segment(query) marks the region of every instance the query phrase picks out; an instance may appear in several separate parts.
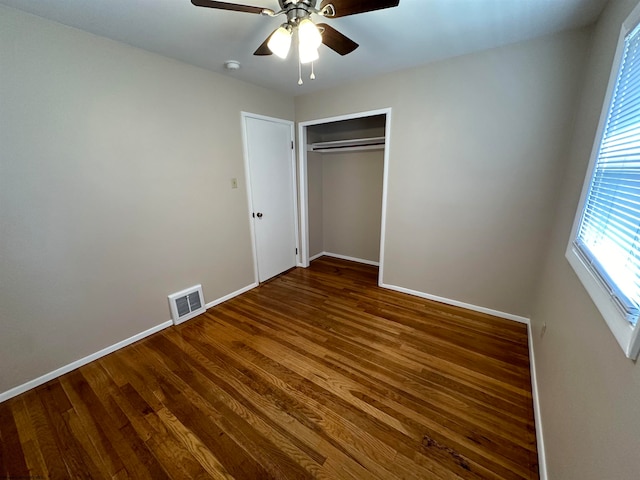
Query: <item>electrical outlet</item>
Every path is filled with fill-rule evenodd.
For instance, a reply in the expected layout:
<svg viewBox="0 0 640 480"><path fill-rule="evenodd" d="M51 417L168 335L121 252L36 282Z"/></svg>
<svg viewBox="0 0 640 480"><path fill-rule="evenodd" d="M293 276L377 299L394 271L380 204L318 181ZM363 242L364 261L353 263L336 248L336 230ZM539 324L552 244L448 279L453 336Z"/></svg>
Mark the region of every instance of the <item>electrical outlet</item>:
<svg viewBox="0 0 640 480"><path fill-rule="evenodd" d="M237 189L238 187L238 185L237 178L232 178L231 181L231 188L233 189Z"/></svg>

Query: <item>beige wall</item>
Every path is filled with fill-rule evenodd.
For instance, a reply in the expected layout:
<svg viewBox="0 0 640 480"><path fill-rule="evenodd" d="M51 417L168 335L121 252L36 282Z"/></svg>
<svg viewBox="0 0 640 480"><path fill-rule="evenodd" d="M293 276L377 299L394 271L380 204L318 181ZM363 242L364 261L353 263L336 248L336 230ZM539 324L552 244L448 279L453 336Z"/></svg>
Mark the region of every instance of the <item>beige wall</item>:
<svg viewBox="0 0 640 480"><path fill-rule="evenodd" d="M640 477L640 458L638 451L640 428L640 370L635 363L627 359L564 256L587 167L603 102L621 24L638 0L613 0L606 8L595 29L593 48L576 116L577 120L570 151L568 168L563 181L551 243L540 282L540 289L532 317L536 364L549 478L567 480L599 480L603 479L634 480ZM544 337L539 337L544 323L548 326Z"/></svg>
<svg viewBox="0 0 640 480"><path fill-rule="evenodd" d="M190 66L0 6L0 366L0 393L170 319L166 295L200 282L209 302L250 284L254 280L243 164L240 114L242 110L293 120L293 99ZM241 188L231 190L230 178L237 177Z"/></svg>
<svg viewBox="0 0 640 480"><path fill-rule="evenodd" d="M384 150L369 151L322 154L323 178L323 250L327 252L377 262L379 261L384 155Z"/></svg>
<svg viewBox="0 0 640 480"><path fill-rule="evenodd" d="M323 188L323 167L322 154L315 152L307 152L308 210L309 258L324 252L323 225L323 205L324 201Z"/></svg>
<svg viewBox="0 0 640 480"><path fill-rule="evenodd" d="M581 84L589 31L579 30L437 63L296 98L296 121L303 121L388 107L393 109L390 136L390 158L384 282L435 295L513 314L530 316L532 306L532 294L540 269L540 260L546 247L577 96L577 85Z"/></svg>

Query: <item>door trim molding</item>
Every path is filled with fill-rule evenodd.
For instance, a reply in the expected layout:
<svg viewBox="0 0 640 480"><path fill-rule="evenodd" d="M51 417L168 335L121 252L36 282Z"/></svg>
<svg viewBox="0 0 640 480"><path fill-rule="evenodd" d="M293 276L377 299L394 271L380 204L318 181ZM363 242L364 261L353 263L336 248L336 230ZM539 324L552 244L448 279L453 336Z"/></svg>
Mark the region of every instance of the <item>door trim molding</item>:
<svg viewBox="0 0 640 480"><path fill-rule="evenodd" d="M301 251L299 231L299 212L297 187L298 183L297 177L295 139L295 129L293 121L241 111L241 125L245 180L245 186L247 194L247 209L250 228L254 273L254 283L259 285L257 246L256 241L254 221L252 215L253 198L252 197L248 142L246 124L246 120L250 118L278 123L289 126L293 145L291 152L292 180L293 205L294 209L294 222L295 242L297 251L296 258L296 264L300 266L301 260Z"/></svg>
<svg viewBox="0 0 640 480"><path fill-rule="evenodd" d="M386 221L388 188L388 179L390 152L391 124L392 107L384 108L301 122L298 123L298 155L300 160L299 171L299 182L298 186L300 201L300 237L301 249L299 246L299 265L306 268L309 264L308 203L307 158L307 127L320 124L380 115L385 115L385 133L382 199L380 249L378 285L383 286Z"/></svg>

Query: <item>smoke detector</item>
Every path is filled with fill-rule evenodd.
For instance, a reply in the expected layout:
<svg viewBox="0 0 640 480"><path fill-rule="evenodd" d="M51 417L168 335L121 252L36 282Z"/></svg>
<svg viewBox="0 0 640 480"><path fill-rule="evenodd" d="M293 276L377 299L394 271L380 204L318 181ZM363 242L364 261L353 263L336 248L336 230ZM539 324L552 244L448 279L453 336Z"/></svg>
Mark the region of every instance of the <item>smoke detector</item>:
<svg viewBox="0 0 640 480"><path fill-rule="evenodd" d="M239 62L235 60L229 60L224 63L225 70L229 70L234 71L239 70L241 66L240 62Z"/></svg>

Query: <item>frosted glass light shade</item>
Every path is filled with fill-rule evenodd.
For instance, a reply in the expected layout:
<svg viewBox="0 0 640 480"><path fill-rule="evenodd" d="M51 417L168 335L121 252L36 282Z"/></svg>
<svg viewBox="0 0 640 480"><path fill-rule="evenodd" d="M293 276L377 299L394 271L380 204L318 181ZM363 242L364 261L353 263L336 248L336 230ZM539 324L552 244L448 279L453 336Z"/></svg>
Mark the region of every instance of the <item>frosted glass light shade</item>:
<svg viewBox="0 0 640 480"><path fill-rule="evenodd" d="M290 47L291 43L291 33L287 28L280 26L271 36L267 44L272 53L281 58L284 59L287 57Z"/></svg>
<svg viewBox="0 0 640 480"><path fill-rule="evenodd" d="M322 41L322 37L317 27L311 20L307 18L301 21L298 26L298 31L299 41L301 45L304 45L305 50L309 49L317 49L321 45Z"/></svg>
<svg viewBox="0 0 640 480"><path fill-rule="evenodd" d="M312 62L318 60L319 56L318 49L316 48L308 48L301 43L299 45L299 55L300 63L307 64Z"/></svg>

